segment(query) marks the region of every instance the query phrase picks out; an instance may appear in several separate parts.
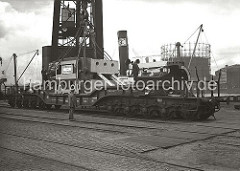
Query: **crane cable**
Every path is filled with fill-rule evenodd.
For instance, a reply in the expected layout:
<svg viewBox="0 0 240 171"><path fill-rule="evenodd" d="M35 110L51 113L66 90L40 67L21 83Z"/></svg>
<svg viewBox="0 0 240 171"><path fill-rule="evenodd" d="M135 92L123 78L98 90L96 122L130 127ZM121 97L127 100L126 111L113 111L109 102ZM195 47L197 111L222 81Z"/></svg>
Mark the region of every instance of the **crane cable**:
<svg viewBox="0 0 240 171"><path fill-rule="evenodd" d="M194 36L199 29L200 29L201 25L190 35L190 37L183 43L183 47L193 36L193 34ZM195 54L194 53L194 55L195 55ZM191 59L192 61L192 58ZM189 65L190 65L190 64L189 63Z"/></svg>
<svg viewBox="0 0 240 171"><path fill-rule="evenodd" d="M38 55L39 55L39 50L36 50L33 56L29 62L27 66L24 70L20 76L17 81L18 82L26 71L32 62L34 58Z"/></svg>
<svg viewBox="0 0 240 171"><path fill-rule="evenodd" d="M68 50L60 57L59 58L57 61L58 61L58 64L66 57L73 48L75 46L70 46L72 47L68 48ZM69 42L72 42L78 37L78 34L79 36L81 32L79 31L81 31L81 27L79 27L79 30L78 28L77 32L74 37L75 39L74 39Z"/></svg>
<svg viewBox="0 0 240 171"><path fill-rule="evenodd" d="M219 67L213 54L214 53L211 53L214 60L215 66L216 64L218 71L219 69ZM207 43L208 45L209 43L206 33L204 31L204 35L206 39Z"/></svg>
<svg viewBox="0 0 240 171"><path fill-rule="evenodd" d="M201 35L201 32L205 31L203 29L203 25L202 24L198 27L197 31L198 29L199 31L196 43L195 44L193 52L188 65L188 69L189 69L192 61L192 59L195 55L196 50L197 46L198 43Z"/></svg>
<svg viewBox="0 0 240 171"><path fill-rule="evenodd" d="M112 58L106 51L102 51L102 50L99 46L95 40L95 42L96 46L98 50L99 50L101 54L104 54L104 57L108 60L112 60Z"/></svg>
<svg viewBox="0 0 240 171"><path fill-rule="evenodd" d="M39 50L32 50L34 51L30 51L23 53L18 54L18 57L23 56L29 54L34 53Z"/></svg>
<svg viewBox="0 0 240 171"><path fill-rule="evenodd" d="M92 35L91 34L92 38L93 43L92 41L93 45L94 51L97 51L95 52L101 55L103 54L105 58L105 59L110 60L112 60L112 57L105 51L100 48L96 41L95 37L94 36L96 35ZM92 25L90 22L89 24L92 26Z"/></svg>
<svg viewBox="0 0 240 171"><path fill-rule="evenodd" d="M68 55L73 48L75 46L70 46L72 47L69 47L65 53L56 60L57 64L56 65L57 67L63 59ZM80 30L81 32L81 27L80 26L76 33L74 37L74 39L73 39L67 43L73 42L75 39L76 41L76 38L79 37L77 36L81 34ZM53 70L52 69L55 65L51 65L49 69L49 70Z"/></svg>
<svg viewBox="0 0 240 171"><path fill-rule="evenodd" d="M201 26L200 26L195 30L197 31L193 31L195 32L183 43L186 44L186 42L190 40L195 33L199 30Z"/></svg>
<svg viewBox="0 0 240 171"><path fill-rule="evenodd" d="M112 60L111 56L106 52L101 49L97 43L95 39L94 42L94 43L97 48L98 51L96 51L102 55L103 54L105 58L105 59L110 60Z"/></svg>

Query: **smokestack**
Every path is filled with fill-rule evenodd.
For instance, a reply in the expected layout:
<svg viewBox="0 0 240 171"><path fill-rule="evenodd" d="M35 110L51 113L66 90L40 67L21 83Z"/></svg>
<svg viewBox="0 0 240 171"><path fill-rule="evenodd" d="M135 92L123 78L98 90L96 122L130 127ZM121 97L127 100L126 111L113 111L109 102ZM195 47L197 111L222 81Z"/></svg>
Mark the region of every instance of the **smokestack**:
<svg viewBox="0 0 240 171"><path fill-rule="evenodd" d="M182 46L180 42L178 42L176 43L177 51L177 58L180 58L181 56L181 50L180 49Z"/></svg>
<svg viewBox="0 0 240 171"><path fill-rule="evenodd" d="M125 30L120 30L122 31L118 31L118 37L119 53L120 69L120 75L125 76L126 76L126 72L128 69L128 67L125 62L129 59L129 51L128 44L127 31Z"/></svg>

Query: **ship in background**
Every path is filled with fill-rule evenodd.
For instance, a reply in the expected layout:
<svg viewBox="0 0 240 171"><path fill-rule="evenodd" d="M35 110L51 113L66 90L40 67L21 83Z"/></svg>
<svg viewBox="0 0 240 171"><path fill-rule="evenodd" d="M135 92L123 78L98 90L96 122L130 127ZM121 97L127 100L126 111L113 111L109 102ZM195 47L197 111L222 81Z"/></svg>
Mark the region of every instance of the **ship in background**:
<svg viewBox="0 0 240 171"><path fill-rule="evenodd" d="M186 43L182 46L180 42L175 43L177 44L171 44L163 45L161 48L161 57L163 61L171 61L175 62L179 61L183 62L185 67L189 70L191 77L192 80L197 81L199 75L199 79L202 80L207 79L205 80L210 80L211 74L211 46L210 44L202 43L196 43L198 44L192 43ZM192 55L194 52L194 48L196 46L195 54L193 57ZM197 69L198 75L198 77L196 73L196 69Z"/></svg>
<svg viewBox="0 0 240 171"><path fill-rule="evenodd" d="M197 81L198 79L197 75L196 74L196 70L197 68L198 75L200 80L211 80L211 46L210 44L202 43L197 43L196 48L195 55L193 58L192 56L195 44L190 42L186 43L182 46L179 41L178 43L167 44L162 46L161 49L161 54L159 55L143 56L138 56L131 58L134 60L139 59L141 63L139 65L140 68L145 68L163 66L167 64L167 62L183 62L185 67L188 68L189 72L191 76L191 80Z"/></svg>

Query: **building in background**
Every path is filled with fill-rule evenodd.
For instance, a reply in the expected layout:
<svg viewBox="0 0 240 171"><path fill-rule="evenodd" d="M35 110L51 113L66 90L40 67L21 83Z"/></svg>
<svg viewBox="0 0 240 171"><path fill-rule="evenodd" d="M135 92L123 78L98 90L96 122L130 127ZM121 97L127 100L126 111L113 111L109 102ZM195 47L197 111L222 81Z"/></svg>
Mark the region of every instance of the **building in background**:
<svg viewBox="0 0 240 171"><path fill-rule="evenodd" d="M221 77L220 86L222 91L226 93L234 93L239 94L240 92L240 64L235 64L237 65L227 66L227 65L223 68L221 70ZM219 70L215 72L216 77L218 77L220 72L220 70Z"/></svg>
<svg viewBox="0 0 240 171"><path fill-rule="evenodd" d="M221 70L221 72L220 85L220 89L225 92L227 92L227 64L224 69L223 67ZM215 73L215 80L218 80L220 72L220 70L217 70Z"/></svg>
<svg viewBox="0 0 240 171"><path fill-rule="evenodd" d="M7 76L6 78L5 70L3 68L3 60L0 56L0 86L5 82L7 81Z"/></svg>

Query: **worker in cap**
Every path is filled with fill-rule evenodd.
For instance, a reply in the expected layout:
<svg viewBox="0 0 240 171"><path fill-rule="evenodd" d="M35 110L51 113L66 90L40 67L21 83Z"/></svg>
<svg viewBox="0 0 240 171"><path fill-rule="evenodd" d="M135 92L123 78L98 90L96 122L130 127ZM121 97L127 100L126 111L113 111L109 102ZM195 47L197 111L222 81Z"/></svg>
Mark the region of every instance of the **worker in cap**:
<svg viewBox="0 0 240 171"><path fill-rule="evenodd" d="M70 92L68 97L69 103L69 120L74 120L74 118L73 114L75 110L75 109L77 106L77 100L75 95L74 92L75 89L72 89L71 87Z"/></svg>
<svg viewBox="0 0 240 171"><path fill-rule="evenodd" d="M134 78L135 83L136 83L139 72L139 68L138 65L140 62L139 58L138 60L137 58L136 61L132 64L133 66L132 70L132 74Z"/></svg>

